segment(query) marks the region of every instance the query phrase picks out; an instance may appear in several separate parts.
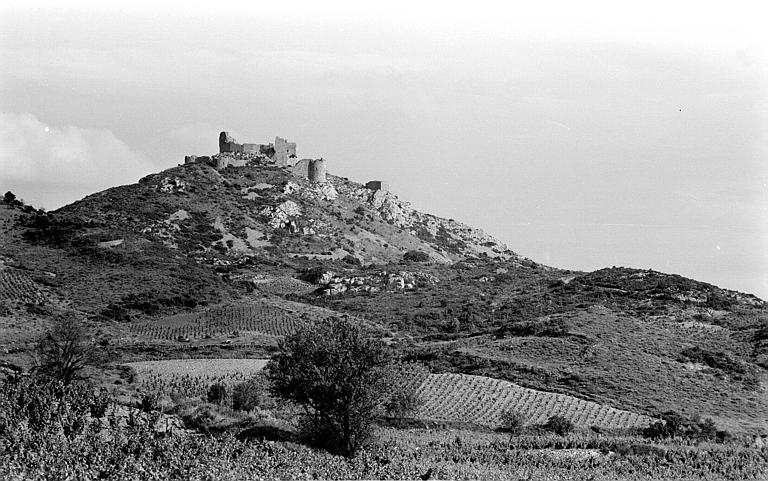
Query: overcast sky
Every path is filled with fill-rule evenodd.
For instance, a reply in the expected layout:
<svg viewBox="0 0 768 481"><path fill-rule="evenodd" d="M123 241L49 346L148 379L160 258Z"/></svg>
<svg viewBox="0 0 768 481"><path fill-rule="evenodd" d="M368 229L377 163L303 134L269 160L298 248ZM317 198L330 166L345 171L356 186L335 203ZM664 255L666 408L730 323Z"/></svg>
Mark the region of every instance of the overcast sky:
<svg viewBox="0 0 768 481"><path fill-rule="evenodd" d="M557 267L588 270L617 265L672 272L768 298L768 53L760 3L643 1L620 7L619 2L531 2L505 7L477 1L454 7L442 3L386 2L375 8L349 3L290 3L254 8L217 1L215 10L189 2L172 5L136 1L118 10L93 4L1 6L0 16L0 191L10 190L34 205L53 209L109 186L136 182L141 176L181 163L185 154L215 154L219 130L230 130L239 141L269 142L278 134L298 143L299 157L326 157L330 172L359 181L387 179L396 194L425 211L481 227L524 256Z"/></svg>

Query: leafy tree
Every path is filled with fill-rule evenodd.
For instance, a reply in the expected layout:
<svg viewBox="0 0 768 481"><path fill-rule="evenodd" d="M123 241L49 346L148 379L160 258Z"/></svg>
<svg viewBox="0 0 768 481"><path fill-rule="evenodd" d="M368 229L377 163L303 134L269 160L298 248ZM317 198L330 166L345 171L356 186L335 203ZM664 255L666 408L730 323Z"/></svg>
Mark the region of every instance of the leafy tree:
<svg viewBox="0 0 768 481"><path fill-rule="evenodd" d="M311 440L331 450L352 457L364 445L372 440L373 426L376 419L386 413L388 404L412 384L402 381L401 372L393 351L381 341L367 337L360 327L345 319L333 318L314 325L309 325L282 341L279 353L273 357L266 369L274 394L303 406L306 413L302 427Z"/></svg>
<svg viewBox="0 0 768 481"><path fill-rule="evenodd" d="M96 359L95 347L90 338L89 333L81 320L74 316L59 316L54 327L39 340L36 347L37 359L36 370L42 374L65 383L69 383L78 378L81 371Z"/></svg>
<svg viewBox="0 0 768 481"><path fill-rule="evenodd" d="M14 205L16 200L16 195L10 191L7 191L4 195L3 199L6 204L10 205Z"/></svg>
<svg viewBox="0 0 768 481"><path fill-rule="evenodd" d="M501 413L501 430L509 433L510 437L520 435L523 431L526 418L524 415L514 410L506 410Z"/></svg>
<svg viewBox="0 0 768 481"><path fill-rule="evenodd" d="M552 415L543 426L547 430L555 433L561 436L565 435L573 431L575 427L573 423L568 419L563 416L559 415Z"/></svg>

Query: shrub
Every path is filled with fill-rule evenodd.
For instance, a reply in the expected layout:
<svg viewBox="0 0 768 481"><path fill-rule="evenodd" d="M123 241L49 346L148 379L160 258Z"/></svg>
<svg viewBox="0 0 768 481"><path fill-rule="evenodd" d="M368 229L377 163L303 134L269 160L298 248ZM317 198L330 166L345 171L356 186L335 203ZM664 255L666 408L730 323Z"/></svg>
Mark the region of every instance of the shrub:
<svg viewBox="0 0 768 481"><path fill-rule="evenodd" d="M220 383L215 383L210 386L207 394L207 398L208 402L219 405L223 404L227 396L227 390L225 385Z"/></svg>
<svg viewBox="0 0 768 481"><path fill-rule="evenodd" d="M358 267L362 265L360 259L354 256L350 255L346 255L346 256L342 258L342 262L348 265L354 266Z"/></svg>
<svg viewBox="0 0 768 481"><path fill-rule="evenodd" d="M523 431L526 417L514 410L504 410L501 415L501 430L508 433L512 436L520 435Z"/></svg>
<svg viewBox="0 0 768 481"><path fill-rule="evenodd" d="M66 437L72 437L82 433L93 418L103 417L112 399L105 389L97 389L88 382L74 382L67 384L59 380L43 376L33 375L8 378L0 387L0 445L5 444L19 446L35 436L54 436L61 433Z"/></svg>
<svg viewBox="0 0 768 481"><path fill-rule="evenodd" d="M553 432L561 436L563 436L574 431L575 426L571 421L564 417L560 415L551 416L543 426L547 430Z"/></svg>
<svg viewBox="0 0 768 481"><path fill-rule="evenodd" d="M414 250L408 250L403 256L403 261L416 262L428 262L430 259L429 255L426 252Z"/></svg>
<svg viewBox="0 0 768 481"><path fill-rule="evenodd" d="M643 437L654 439L659 439L680 437L685 439L706 440L716 440L720 443L730 439L731 435L726 431L717 430L715 422L710 418L701 419L698 415L688 418L674 411L667 411L661 415L661 420L655 422L645 428L642 432Z"/></svg>
<svg viewBox="0 0 768 481"><path fill-rule="evenodd" d="M269 381L264 374L259 373L247 380L234 386L232 390L232 406L234 410L241 411L250 411L257 408L264 409L272 409L276 406L274 400L270 394L270 390Z"/></svg>
<svg viewBox="0 0 768 481"><path fill-rule="evenodd" d="M149 413L153 411L158 410L160 406L160 400L161 394L157 391L151 390L146 392L142 393L141 398L139 404L139 409L144 412Z"/></svg>
<svg viewBox="0 0 768 481"><path fill-rule="evenodd" d="M7 191L4 195L3 200L6 204L11 205L15 205L16 199L16 195L10 191Z"/></svg>
<svg viewBox="0 0 768 481"><path fill-rule="evenodd" d="M280 352L273 357L266 369L274 395L303 405L307 412L302 422L302 430L310 440L332 451L351 457L363 446L372 440L374 421L386 412L387 404L409 385L399 377L400 371L392 349L379 340L369 338L359 326L346 319L332 318L314 325L307 325L280 343Z"/></svg>
<svg viewBox="0 0 768 481"><path fill-rule="evenodd" d="M54 327L39 340L36 347L37 363L36 369L38 373L45 375L63 382L68 383L78 378L81 370L95 360L95 348L90 341L89 333L81 321L73 316L64 316L57 319Z"/></svg>
<svg viewBox="0 0 768 481"><path fill-rule="evenodd" d="M704 364L710 367L729 373L741 374L745 373L745 367L737 360L732 359L727 353L719 351L711 351L695 346L681 351L681 359Z"/></svg>

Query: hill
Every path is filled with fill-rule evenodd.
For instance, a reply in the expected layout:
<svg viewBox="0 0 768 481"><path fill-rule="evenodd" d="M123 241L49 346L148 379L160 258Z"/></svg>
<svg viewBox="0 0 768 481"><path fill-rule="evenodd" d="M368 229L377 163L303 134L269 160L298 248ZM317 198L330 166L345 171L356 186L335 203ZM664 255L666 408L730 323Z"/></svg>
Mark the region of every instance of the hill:
<svg viewBox="0 0 768 481"><path fill-rule="evenodd" d="M718 424L738 432L768 432L768 308L759 298L671 274L615 266L589 273L552 268L521 257L492 236L455 221L419 212L390 192L328 174L326 182L314 182L290 169L257 158L224 167L194 161L142 178L138 183L109 189L47 214L11 202L0 205L0 322L3 362L24 365L35 338L58 314L73 312L88 318L103 351L115 363L166 358L261 358L273 351L279 338L303 323L335 315L350 315L401 350L406 357L426 363L434 373L482 376L534 390L544 391L640 416L656 416L667 410L713 417ZM447 377L459 387L465 377Z"/></svg>

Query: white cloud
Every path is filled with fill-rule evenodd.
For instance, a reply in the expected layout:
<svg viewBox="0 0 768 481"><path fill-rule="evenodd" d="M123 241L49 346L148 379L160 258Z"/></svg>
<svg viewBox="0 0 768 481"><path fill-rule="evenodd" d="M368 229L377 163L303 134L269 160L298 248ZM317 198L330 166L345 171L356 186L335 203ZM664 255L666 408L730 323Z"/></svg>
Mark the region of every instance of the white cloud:
<svg viewBox="0 0 768 481"><path fill-rule="evenodd" d="M71 126L48 125L29 113L0 113L0 184L0 189L11 190L34 205L55 208L94 192L117 185L134 182L156 168L145 156L134 151L109 130Z"/></svg>

